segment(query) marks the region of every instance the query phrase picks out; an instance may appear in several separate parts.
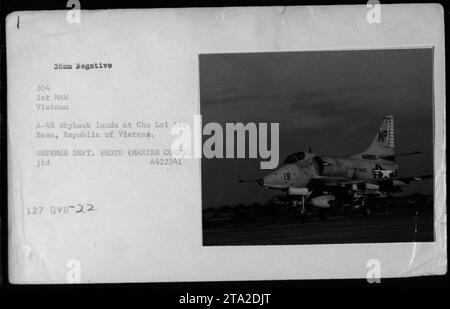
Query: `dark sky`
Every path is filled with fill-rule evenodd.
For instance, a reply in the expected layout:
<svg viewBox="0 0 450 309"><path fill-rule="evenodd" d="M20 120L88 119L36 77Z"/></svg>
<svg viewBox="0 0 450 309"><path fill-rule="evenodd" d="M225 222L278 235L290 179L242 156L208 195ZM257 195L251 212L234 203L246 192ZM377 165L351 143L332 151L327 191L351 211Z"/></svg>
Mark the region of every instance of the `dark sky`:
<svg viewBox="0 0 450 309"><path fill-rule="evenodd" d="M398 158L400 176L433 174L433 123L432 108L433 102L432 49L401 49L397 50L379 50L259 53L215 54L200 55L200 76L201 110L204 126L207 122L280 123L280 163L290 153L307 149L311 145L313 153L340 156L345 156L365 150L373 139L385 115L394 114L396 134L395 138L396 154L415 150L424 151L421 155ZM203 208L262 202L281 192L274 190L265 190L255 184L240 184L237 180L241 178L252 179L260 178L271 171L260 169L260 159L204 159L202 161L202 176ZM432 180L412 185L405 191L409 193L415 192L432 193Z"/></svg>

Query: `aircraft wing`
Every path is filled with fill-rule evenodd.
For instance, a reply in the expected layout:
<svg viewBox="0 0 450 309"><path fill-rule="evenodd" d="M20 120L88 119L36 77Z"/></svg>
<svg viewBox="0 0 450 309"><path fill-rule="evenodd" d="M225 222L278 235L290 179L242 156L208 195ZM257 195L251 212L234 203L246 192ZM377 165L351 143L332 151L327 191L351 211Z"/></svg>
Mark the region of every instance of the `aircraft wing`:
<svg viewBox="0 0 450 309"><path fill-rule="evenodd" d="M411 182L416 181L421 181L427 179L433 178L433 175L422 175L420 176L416 176L404 177L394 178L397 180L404 182L408 184Z"/></svg>
<svg viewBox="0 0 450 309"><path fill-rule="evenodd" d="M377 184L388 181L392 180L396 180L408 184L414 181L419 181L431 178L434 176L432 175L424 175L420 176L401 177L393 178L381 178L360 180L349 180L348 178L330 177L324 177L314 178L314 182L327 186L342 186L356 184L362 184L366 183Z"/></svg>

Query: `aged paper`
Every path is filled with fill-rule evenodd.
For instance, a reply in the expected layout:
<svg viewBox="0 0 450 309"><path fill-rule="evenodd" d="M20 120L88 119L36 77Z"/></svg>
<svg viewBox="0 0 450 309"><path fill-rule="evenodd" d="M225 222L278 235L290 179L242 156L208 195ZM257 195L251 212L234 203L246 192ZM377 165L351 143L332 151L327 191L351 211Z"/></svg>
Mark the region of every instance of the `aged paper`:
<svg viewBox="0 0 450 309"><path fill-rule="evenodd" d="M369 23L367 17L370 7L354 6L279 7L80 11L80 22L69 22L66 11L14 12L6 20L8 97L9 280L13 283L79 283L307 279L316 278L366 278L373 258L380 262L381 277L398 277L446 273L445 111L444 40L443 10L439 5L381 5L381 23ZM201 54L383 49L433 48L434 120L434 242L250 246L202 246L202 197L201 160L197 158L176 158L170 152L175 137L170 132L174 125L191 126L194 151L201 134L195 116L200 114L199 59Z"/></svg>

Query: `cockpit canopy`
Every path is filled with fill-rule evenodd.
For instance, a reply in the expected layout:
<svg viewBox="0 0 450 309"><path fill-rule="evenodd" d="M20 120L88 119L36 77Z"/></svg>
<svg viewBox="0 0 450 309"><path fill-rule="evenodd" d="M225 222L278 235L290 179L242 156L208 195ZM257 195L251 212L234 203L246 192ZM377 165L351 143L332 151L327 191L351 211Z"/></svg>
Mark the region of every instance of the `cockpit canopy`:
<svg viewBox="0 0 450 309"><path fill-rule="evenodd" d="M290 155L284 160L283 164L290 164L295 163L304 159L305 157L305 152L297 152Z"/></svg>

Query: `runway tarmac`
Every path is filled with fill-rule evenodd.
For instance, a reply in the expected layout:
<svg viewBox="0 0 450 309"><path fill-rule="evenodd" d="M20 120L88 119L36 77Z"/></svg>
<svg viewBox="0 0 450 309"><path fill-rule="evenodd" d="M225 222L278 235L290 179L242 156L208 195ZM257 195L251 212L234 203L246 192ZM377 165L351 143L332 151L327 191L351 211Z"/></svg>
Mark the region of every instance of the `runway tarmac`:
<svg viewBox="0 0 450 309"><path fill-rule="evenodd" d="M234 224L232 223L219 226L205 228L203 234L203 245L208 246L261 245L281 245L314 244L366 243L393 242L418 242L433 241L434 237L433 226L433 211L400 211L402 212L376 214L366 217L359 213L355 214L332 216L326 221L312 220L308 222L301 222L295 218L289 216L281 217L276 220Z"/></svg>

